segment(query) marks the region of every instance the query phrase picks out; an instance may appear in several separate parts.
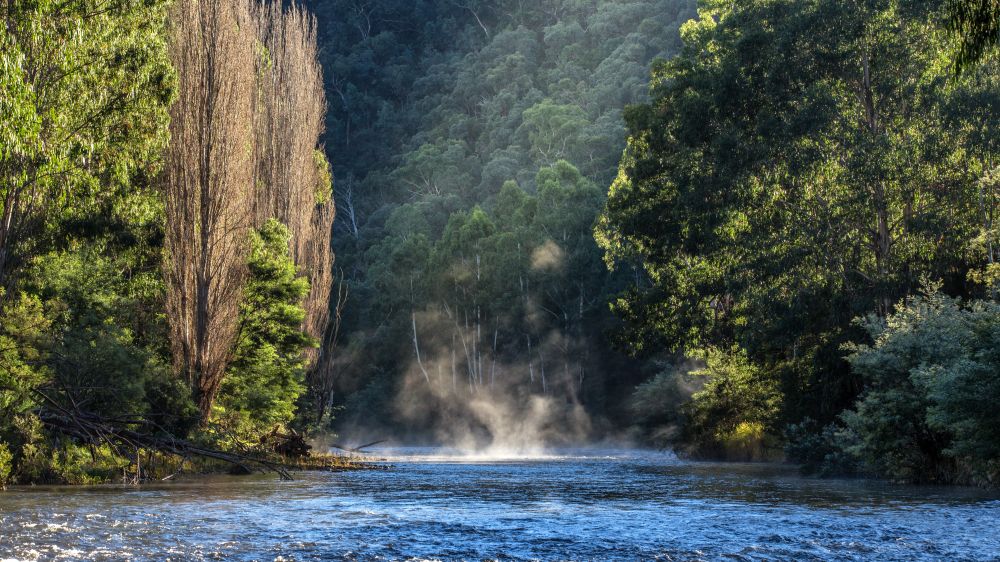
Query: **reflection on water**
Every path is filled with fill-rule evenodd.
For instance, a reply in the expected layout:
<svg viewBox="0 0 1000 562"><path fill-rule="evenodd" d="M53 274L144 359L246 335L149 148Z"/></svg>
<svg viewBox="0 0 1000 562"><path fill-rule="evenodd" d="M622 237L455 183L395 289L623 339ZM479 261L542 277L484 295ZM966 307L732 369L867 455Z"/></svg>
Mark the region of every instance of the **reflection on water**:
<svg viewBox="0 0 1000 562"><path fill-rule="evenodd" d="M801 479L788 467L686 463L665 454L623 451L572 450L524 457L495 452L488 457L465 457L452 450L381 449L392 469L338 474L308 473L289 483L268 477L202 479L140 488L19 488L0 496L0 560L181 560L480 559L843 560L1000 560L1000 496L970 489L904 487L881 483Z"/></svg>

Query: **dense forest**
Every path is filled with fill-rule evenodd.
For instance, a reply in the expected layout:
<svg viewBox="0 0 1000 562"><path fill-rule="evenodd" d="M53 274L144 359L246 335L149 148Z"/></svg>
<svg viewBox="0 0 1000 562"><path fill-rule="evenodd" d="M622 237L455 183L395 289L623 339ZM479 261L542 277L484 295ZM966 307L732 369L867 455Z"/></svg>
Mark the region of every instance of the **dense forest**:
<svg viewBox="0 0 1000 562"><path fill-rule="evenodd" d="M538 0L309 0L302 4L251 0L0 0L0 486L9 482L94 482L132 473L137 481L181 468L194 456L271 468L330 436L516 448L610 440L671 448L694 459L789 460L811 473L995 486L1000 480L1000 304L999 60L1000 9L994 0Z"/></svg>
<svg viewBox="0 0 1000 562"><path fill-rule="evenodd" d="M324 140L333 164L339 213L335 231L338 283L344 283L340 334L335 351L338 376L332 399L343 408L335 424L342 432L380 435L409 433L413 439L471 437L477 445L536 429L578 440L592 429L608 430L628 425L627 401L632 388L644 378L645 363L608 344L619 326L607 305L611 296L637 282L639 271L609 272L591 232L625 144L624 107L647 100L649 65L654 59L670 57L680 49L679 25L695 15L693 2L679 0L491 2L315 1L330 108Z"/></svg>
<svg viewBox="0 0 1000 562"><path fill-rule="evenodd" d="M325 141L333 156L341 214L336 225L343 330L333 353L339 366L334 402L344 405L336 427L397 434L406 431L452 439L471 429L474 442L556 430L563 439L616 435L672 447L699 458L788 459L825 474L872 474L913 481L991 481L997 477L997 442L990 404L997 382L996 333L996 65L990 54L996 39L996 7L987 2L702 2L696 15L688 2L317 2L330 107ZM619 148L627 133L628 146L618 166Z"/></svg>

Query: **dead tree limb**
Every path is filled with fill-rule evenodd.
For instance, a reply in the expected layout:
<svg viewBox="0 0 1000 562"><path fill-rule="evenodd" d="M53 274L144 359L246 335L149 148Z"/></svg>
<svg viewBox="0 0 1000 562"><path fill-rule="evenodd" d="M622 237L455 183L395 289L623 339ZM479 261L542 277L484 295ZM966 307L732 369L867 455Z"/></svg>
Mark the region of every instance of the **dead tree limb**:
<svg viewBox="0 0 1000 562"><path fill-rule="evenodd" d="M385 442L385 440L380 440L373 442L353 448L344 446L337 444L331 444L330 446L339 450L351 453L359 454L363 453L363 450Z"/></svg>

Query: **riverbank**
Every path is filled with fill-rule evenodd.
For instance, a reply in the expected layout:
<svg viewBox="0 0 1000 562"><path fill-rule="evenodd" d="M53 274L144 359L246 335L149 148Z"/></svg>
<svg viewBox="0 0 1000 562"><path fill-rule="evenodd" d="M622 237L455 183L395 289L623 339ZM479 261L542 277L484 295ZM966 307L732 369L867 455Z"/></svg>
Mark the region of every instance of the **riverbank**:
<svg viewBox="0 0 1000 562"><path fill-rule="evenodd" d="M113 453L106 447L85 448L75 446L59 449L58 454L35 466L30 467L0 490L17 487L46 486L66 487L121 484L134 485L171 481L185 478L226 475L273 474L286 480L297 472L343 472L383 468L376 461L362 455L323 453L294 458L276 456L258 457L247 457L248 462L238 463L203 457L186 458L155 451L141 451L129 458Z"/></svg>

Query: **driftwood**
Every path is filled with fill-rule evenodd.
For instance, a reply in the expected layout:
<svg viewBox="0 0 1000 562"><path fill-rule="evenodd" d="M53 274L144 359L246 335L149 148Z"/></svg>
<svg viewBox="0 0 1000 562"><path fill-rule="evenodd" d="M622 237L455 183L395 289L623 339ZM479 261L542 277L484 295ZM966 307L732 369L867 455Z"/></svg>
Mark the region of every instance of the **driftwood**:
<svg viewBox="0 0 1000 562"><path fill-rule="evenodd" d="M270 433L261 438L261 445L267 449L287 458L300 459L310 456L312 448L306 441L305 436L293 430L288 433L280 432L277 428Z"/></svg>
<svg viewBox="0 0 1000 562"><path fill-rule="evenodd" d="M118 454L126 458L124 451L152 450L185 458L200 457L224 462L239 468L248 473L256 471L277 473L282 480L293 480L287 468L281 463L245 454L221 451L208 448L172 436L150 420L118 418L108 419L91 413L65 408L40 391L36 391L46 405L39 413L40 420L47 428L87 444L98 445L107 444Z"/></svg>
<svg viewBox="0 0 1000 562"><path fill-rule="evenodd" d="M353 448L344 446L334 443L330 444L330 446L339 450L351 453L359 454L363 453L364 448L365 449L385 442L387 440L379 440L374 442L373 442Z"/></svg>

